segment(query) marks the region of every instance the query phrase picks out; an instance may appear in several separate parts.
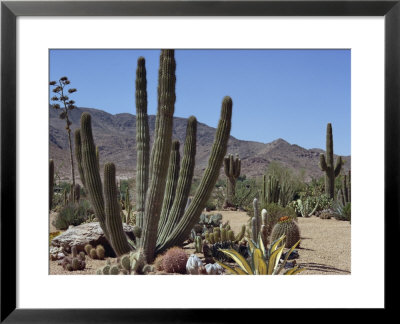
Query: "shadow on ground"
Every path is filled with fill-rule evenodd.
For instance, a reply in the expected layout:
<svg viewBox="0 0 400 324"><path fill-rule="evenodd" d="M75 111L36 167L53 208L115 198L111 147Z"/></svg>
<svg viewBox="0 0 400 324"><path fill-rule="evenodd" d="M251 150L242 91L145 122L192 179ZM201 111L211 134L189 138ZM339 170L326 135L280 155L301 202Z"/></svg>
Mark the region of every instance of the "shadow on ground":
<svg viewBox="0 0 400 324"><path fill-rule="evenodd" d="M334 273L347 274L351 274L351 272L346 270L343 270L326 265L317 263L310 262L312 263L299 263L299 266L308 270L313 271L328 272L334 274Z"/></svg>

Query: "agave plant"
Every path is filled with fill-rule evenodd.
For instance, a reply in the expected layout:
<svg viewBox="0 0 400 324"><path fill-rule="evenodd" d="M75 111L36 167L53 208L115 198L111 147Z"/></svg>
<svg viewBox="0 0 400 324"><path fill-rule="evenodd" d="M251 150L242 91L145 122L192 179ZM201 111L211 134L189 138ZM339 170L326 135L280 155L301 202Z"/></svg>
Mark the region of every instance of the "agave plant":
<svg viewBox="0 0 400 324"><path fill-rule="evenodd" d="M282 263L279 263L285 245L281 242L286 238L284 234L280 238L272 243L270 249L266 249L260 235L259 237L258 244L250 239L246 238L249 244L250 252L250 263L241 255L236 251L232 249L223 249L219 250L234 260L238 266L233 268L216 260L214 261L221 266L231 274L238 275L278 275L284 268L289 256L300 242L300 240L291 247ZM285 272L284 275L295 275L306 269L297 266Z"/></svg>

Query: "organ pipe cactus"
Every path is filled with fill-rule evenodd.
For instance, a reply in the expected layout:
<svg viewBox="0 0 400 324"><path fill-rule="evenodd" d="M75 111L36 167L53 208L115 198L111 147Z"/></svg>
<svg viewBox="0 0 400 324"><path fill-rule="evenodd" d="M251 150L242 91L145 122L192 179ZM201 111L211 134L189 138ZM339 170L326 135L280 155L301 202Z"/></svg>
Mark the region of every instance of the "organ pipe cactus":
<svg viewBox="0 0 400 324"><path fill-rule="evenodd" d="M226 186L227 193L227 197L225 203L225 207L229 207L233 206L233 202L235 195L235 191L236 181L239 176L240 176L241 166L241 161L238 156L237 154L235 158L232 154L229 154L228 156L224 158L224 168L227 179L227 188Z"/></svg>
<svg viewBox="0 0 400 324"><path fill-rule="evenodd" d="M171 150L174 151L175 144L172 144L172 127L175 98L175 62L173 50L162 50L160 57L159 84L158 89L158 109L156 120L155 138L149 160L145 158L149 155L147 109L145 90L145 62L143 58L139 58L138 63L136 87L137 109L138 121L137 128L137 152L143 155L138 157L137 175L138 191L138 201L144 197L138 205L138 225L143 229L139 246L142 250L145 261L150 264L156 255L173 246L180 245L188 237L191 230L198 221L201 213L217 181L227 147L231 127L232 101L228 96L223 99L221 114L207 167L199 186L189 206L185 209L187 202L193 175L196 138L197 120L193 117L189 118L182 162L179 172L179 177L176 183L176 190L169 191L167 183L168 173L170 169ZM115 168L113 164L107 164L107 171L105 175L104 197L103 195L96 155L96 150L92 135L90 114L84 113L81 118L82 164L85 176L86 185L93 208L107 239L118 256L133 249L122 230L121 218L117 216L117 202L115 186ZM163 211L163 206L172 206L166 218L161 218ZM167 198L168 204L164 203Z"/></svg>
<svg viewBox="0 0 400 324"><path fill-rule="evenodd" d="M54 190L54 161L51 159L50 158L49 165L49 208L51 211L53 198Z"/></svg>
<svg viewBox="0 0 400 324"><path fill-rule="evenodd" d="M117 199L117 188L115 178L115 165L112 163L106 163L104 169L104 192L105 202L106 226L109 231L109 237L111 245L117 255L128 253L132 249L129 244L126 237L125 232L124 232L120 215L120 206Z"/></svg>
<svg viewBox="0 0 400 324"><path fill-rule="evenodd" d="M146 194L149 181L149 154L150 146L149 142L150 140L147 110L147 84L145 62L145 58L141 57L138 60L136 75L136 90L135 94L136 104L136 126L137 164L136 185L137 199L136 206L137 212L136 223L139 227L143 228L143 216L145 208Z"/></svg>
<svg viewBox="0 0 400 324"><path fill-rule="evenodd" d="M261 201L262 205L273 203L278 203L280 198L280 194L281 188L279 180L275 177L271 175L268 176L268 180L266 175L263 175L263 181L261 195Z"/></svg>
<svg viewBox="0 0 400 324"><path fill-rule="evenodd" d="M320 166L321 170L325 172L325 193L332 199L334 199L334 187L335 179L340 173L342 166L343 162L341 156L337 157L336 164L334 167L333 144L332 126L329 122L327 125L326 140L326 154L320 154Z"/></svg>
<svg viewBox="0 0 400 324"><path fill-rule="evenodd" d="M179 175L180 165L180 153L179 151L180 145L179 141L174 141L172 145L172 150L171 150L169 166L168 171L167 180L162 209L160 219L158 226L158 240L160 240L160 234L162 233L167 222L168 216L174 202L174 198Z"/></svg>

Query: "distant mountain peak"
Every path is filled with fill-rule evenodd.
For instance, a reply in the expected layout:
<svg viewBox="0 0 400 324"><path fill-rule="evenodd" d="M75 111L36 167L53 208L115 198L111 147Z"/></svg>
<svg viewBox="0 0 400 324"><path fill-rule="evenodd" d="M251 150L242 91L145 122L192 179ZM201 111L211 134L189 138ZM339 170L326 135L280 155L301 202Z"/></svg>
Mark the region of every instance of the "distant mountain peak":
<svg viewBox="0 0 400 324"><path fill-rule="evenodd" d="M291 145L290 143L281 138L279 138L270 143L271 144L280 145L284 144L285 145Z"/></svg>
<svg viewBox="0 0 400 324"><path fill-rule="evenodd" d="M111 114L95 108L77 108L70 112L71 127L72 131L80 127L80 117L83 112L89 112L92 116L92 126L95 143L100 147L100 165L109 162L114 162L117 168L117 176L134 177L136 170L136 116L129 113ZM257 177L263 175L271 161L277 161L287 167L297 170L305 170L307 178L324 176L319 167L319 153L324 150L316 149L308 150L298 145L289 143L281 137L269 143L239 140L231 136L228 143L228 153L238 154L242 161L242 175L249 177ZM65 129L65 122L59 118L59 112L50 108L50 125L49 130L50 158L54 159L56 169L62 176L70 177L70 169L67 162L69 153L67 133ZM195 176L201 176L204 169L206 168L216 129L205 124L198 122ZM185 139L187 119L179 117L174 117L173 127L173 138L180 140L182 152ZM149 125L152 145L155 125L155 115L149 115ZM352 157L346 157L345 169L349 169ZM224 177L224 173L222 170L219 176Z"/></svg>

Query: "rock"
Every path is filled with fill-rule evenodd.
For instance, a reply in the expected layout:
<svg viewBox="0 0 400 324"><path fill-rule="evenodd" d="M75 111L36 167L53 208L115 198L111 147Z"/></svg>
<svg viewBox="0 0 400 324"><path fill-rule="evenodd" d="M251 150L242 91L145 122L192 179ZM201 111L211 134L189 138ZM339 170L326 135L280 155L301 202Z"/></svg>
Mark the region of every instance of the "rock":
<svg viewBox="0 0 400 324"><path fill-rule="evenodd" d="M291 261L293 262L287 262L284 267L285 269L289 269L294 268L296 264L296 260Z"/></svg>
<svg viewBox="0 0 400 324"><path fill-rule="evenodd" d="M52 246L51 248L50 246L50 250L49 252L50 256L50 260L53 261L64 259L65 255L63 252L63 248L61 247L56 247Z"/></svg>
<svg viewBox="0 0 400 324"><path fill-rule="evenodd" d="M331 209L325 209L323 210L319 213L320 220L321 219L332 219L330 218L335 217L335 212Z"/></svg>
<svg viewBox="0 0 400 324"><path fill-rule="evenodd" d="M299 258L299 254L297 250L293 250L291 254L289 255L288 260L291 260ZM281 259L285 259L286 255L289 251L285 253L284 252L281 256Z"/></svg>
<svg viewBox="0 0 400 324"><path fill-rule="evenodd" d="M79 254L80 251L84 251L84 245L90 244L93 246L100 244L105 248L106 255L111 257L115 257L115 254L112 249L108 241L107 241L101 228L99 222L92 222L79 225L69 229L60 235L54 238L51 242L51 247L62 248L68 253L71 251L71 247L75 245ZM136 239L133 233L133 226L128 225L124 223L123 228L128 237L132 240ZM52 250L50 247L50 255Z"/></svg>

